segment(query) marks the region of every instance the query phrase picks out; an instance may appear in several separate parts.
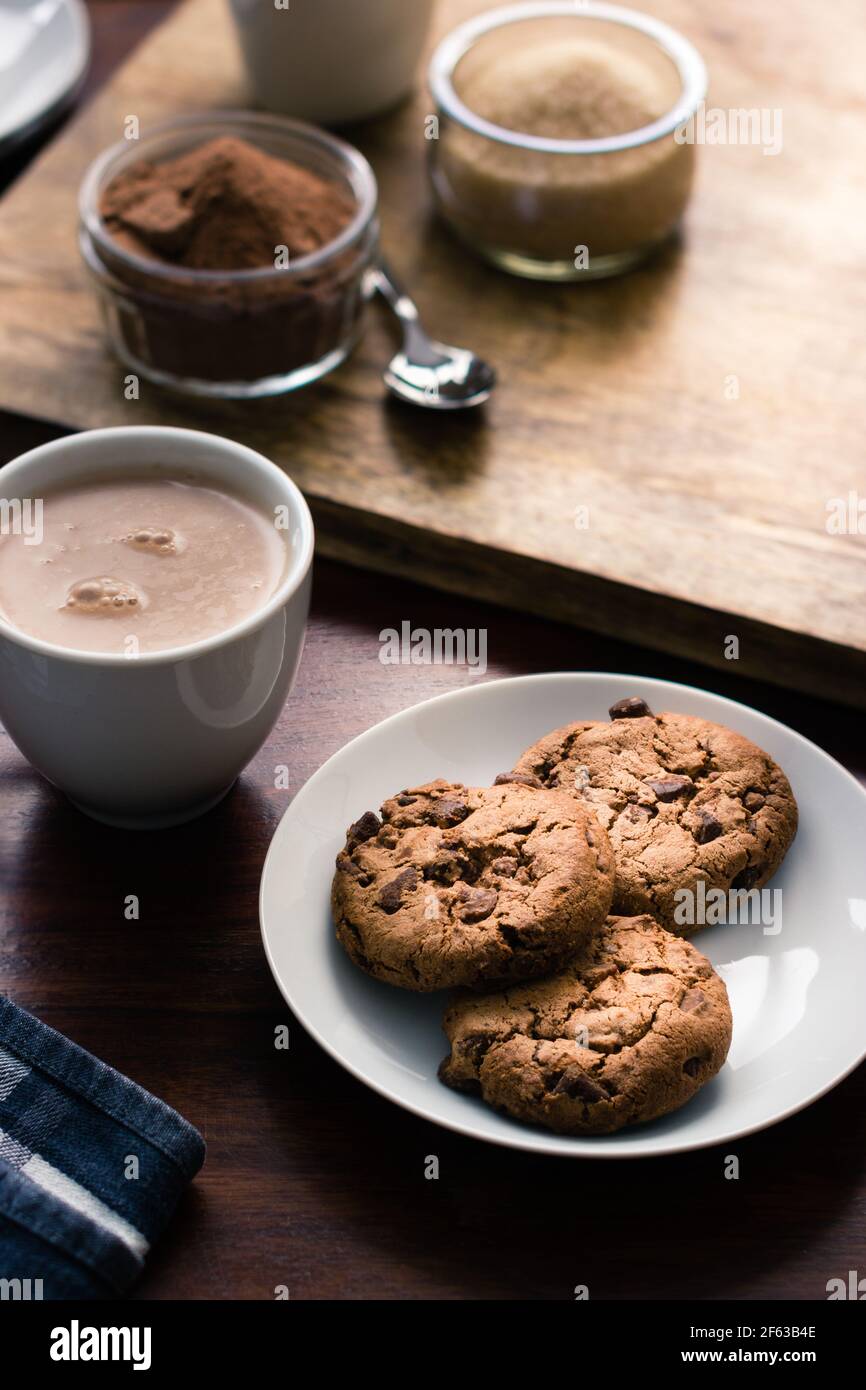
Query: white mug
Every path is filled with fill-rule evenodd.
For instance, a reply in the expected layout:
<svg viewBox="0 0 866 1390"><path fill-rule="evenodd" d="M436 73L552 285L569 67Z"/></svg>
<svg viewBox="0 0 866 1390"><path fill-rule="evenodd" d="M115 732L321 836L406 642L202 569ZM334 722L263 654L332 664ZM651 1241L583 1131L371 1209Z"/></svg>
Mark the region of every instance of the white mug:
<svg viewBox="0 0 866 1390"><path fill-rule="evenodd" d="M275 112L327 125L356 121L383 112L407 95L413 84L428 31L434 0L281 0L230 0L255 103Z"/></svg>
<svg viewBox="0 0 866 1390"><path fill-rule="evenodd" d="M134 828L164 827L192 819L218 802L269 736L291 688L301 655L310 595L314 532L309 509L297 486L274 464L247 447L208 433L174 428L134 427L86 431L36 448L0 469L0 499L36 500L49 488L81 478L95 480L158 464L160 469L192 471L206 482L232 490L268 513L284 507L291 553L286 575L268 602L230 630L175 648L130 656L64 648L26 634L0 616L0 721L25 757L82 810L105 823Z"/></svg>

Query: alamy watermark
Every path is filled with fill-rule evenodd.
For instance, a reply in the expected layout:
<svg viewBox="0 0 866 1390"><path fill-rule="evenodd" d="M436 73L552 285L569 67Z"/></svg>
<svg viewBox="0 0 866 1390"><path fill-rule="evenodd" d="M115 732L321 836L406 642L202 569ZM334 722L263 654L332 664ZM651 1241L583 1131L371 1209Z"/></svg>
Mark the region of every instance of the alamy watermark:
<svg viewBox="0 0 866 1390"><path fill-rule="evenodd" d="M0 498L0 536L23 536L25 545L41 545L44 537L43 516L43 500L27 498Z"/></svg>
<svg viewBox="0 0 866 1390"><path fill-rule="evenodd" d="M475 674L485 674L487 667L487 629L440 629L413 628L410 621L404 620L399 628L386 628L379 632L379 661L384 665L465 665Z"/></svg>
<svg viewBox="0 0 866 1390"><path fill-rule="evenodd" d="M866 1301L866 1278L860 1278L857 1270L849 1270L847 1274L847 1280L842 1277L835 1277L828 1280L825 1286L829 1301L849 1300L854 1301Z"/></svg>
<svg viewBox="0 0 866 1390"><path fill-rule="evenodd" d="M151 1327L105 1326L83 1326L74 1318L68 1326L58 1325L52 1329L49 1356L53 1361L62 1362L122 1361L131 1362L133 1371L150 1369L152 1361L152 1331Z"/></svg>
<svg viewBox="0 0 866 1390"><path fill-rule="evenodd" d="M855 490L850 490L845 497L829 498L826 503L827 518L824 524L829 535L866 535L866 497L862 498Z"/></svg>
<svg viewBox="0 0 866 1390"><path fill-rule="evenodd" d="M43 1301L43 1281L40 1277L36 1279L26 1278L11 1278L5 1277L0 1279L0 1301Z"/></svg>
<svg viewBox="0 0 866 1390"><path fill-rule="evenodd" d="M675 128L674 137L677 144L720 145L751 145L760 146L764 155L779 155L783 146L782 112L780 108L709 108L702 101L694 114Z"/></svg>
<svg viewBox="0 0 866 1390"><path fill-rule="evenodd" d="M726 891L719 888L710 888L700 879L694 889L679 889L674 894L675 903L674 920L678 926L704 926L722 924L739 924L762 925L763 935L777 935L783 929L782 890L732 888Z"/></svg>

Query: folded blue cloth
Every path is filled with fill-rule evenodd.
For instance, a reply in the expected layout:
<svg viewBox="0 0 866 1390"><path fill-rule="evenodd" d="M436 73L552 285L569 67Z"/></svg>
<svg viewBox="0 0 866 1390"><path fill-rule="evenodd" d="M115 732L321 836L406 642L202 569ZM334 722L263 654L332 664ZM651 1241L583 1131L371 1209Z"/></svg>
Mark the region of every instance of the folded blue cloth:
<svg viewBox="0 0 866 1390"><path fill-rule="evenodd" d="M140 1274L146 1254L167 1223L183 1190L200 1168L206 1151L200 1134L174 1110L7 999L0 996L0 1282L0 1298L60 1299L113 1297L124 1293Z"/></svg>

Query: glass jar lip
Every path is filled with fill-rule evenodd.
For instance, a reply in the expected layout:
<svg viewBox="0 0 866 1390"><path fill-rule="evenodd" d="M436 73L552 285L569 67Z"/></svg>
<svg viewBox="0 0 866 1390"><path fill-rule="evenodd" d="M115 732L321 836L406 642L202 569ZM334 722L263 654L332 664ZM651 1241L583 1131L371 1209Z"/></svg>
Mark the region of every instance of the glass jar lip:
<svg viewBox="0 0 866 1390"><path fill-rule="evenodd" d="M548 154L603 154L640 147L670 134L694 114L707 91L707 70L695 46L674 28L652 17L619 5L593 0L550 0L546 3L518 3L488 11L456 27L439 43L432 56L428 71L429 86L437 106L465 128L499 143ZM650 124L633 131L602 138L568 140L530 135L496 125L473 112L458 95L452 80L457 64L478 40L491 31L519 21L558 17L603 20L639 31L655 42L675 64L682 84L681 96L672 108Z"/></svg>
<svg viewBox="0 0 866 1390"><path fill-rule="evenodd" d="M113 165L130 152L130 141L122 140L107 148L87 167L79 191L79 213L82 231L87 233L96 247L108 248L113 259L152 277L188 284L258 283L304 275L321 268L355 244L375 220L378 200L377 182L372 167L360 151L347 142L314 125L298 120L243 111L217 110L176 117L155 126L134 145L140 158L146 158L148 143L175 132L207 130L217 134L230 127L275 134L292 140L296 147L306 145L325 150L339 159L349 179L357 204L355 215L338 236L317 250L292 260L286 267L260 267L237 270L218 270L178 267L158 259L141 256L119 245L107 230L99 211L99 194L106 175Z"/></svg>

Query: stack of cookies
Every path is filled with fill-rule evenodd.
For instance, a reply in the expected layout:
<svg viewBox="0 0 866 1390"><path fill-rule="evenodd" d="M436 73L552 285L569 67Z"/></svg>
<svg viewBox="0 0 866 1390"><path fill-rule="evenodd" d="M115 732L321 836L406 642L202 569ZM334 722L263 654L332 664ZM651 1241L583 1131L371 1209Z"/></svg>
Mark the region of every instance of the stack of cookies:
<svg viewBox="0 0 866 1390"><path fill-rule="evenodd" d="M730 1045L732 1021L725 986L706 958L684 938L678 908L690 892L760 889L778 868L796 832L797 808L787 777L766 753L735 732L692 716L652 713L643 699L629 698L611 707L610 722L583 721L552 732L528 749L490 788L476 788L440 781L404 790L352 824L338 859L331 898L338 937L355 965L380 981L415 992L458 989L442 1021L451 1049L439 1072L444 1084L475 1094L518 1120L567 1134L600 1134L657 1118L683 1105L720 1070Z"/></svg>

